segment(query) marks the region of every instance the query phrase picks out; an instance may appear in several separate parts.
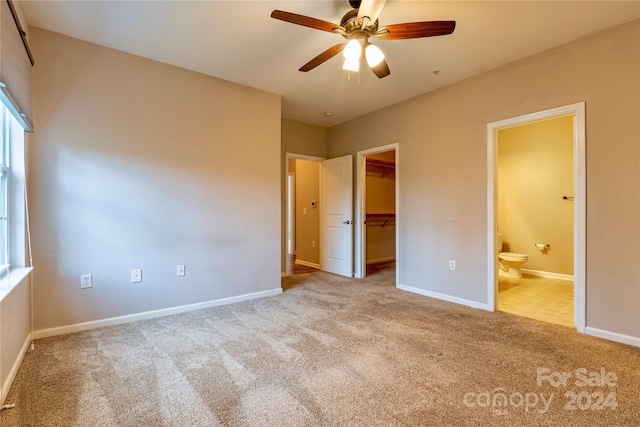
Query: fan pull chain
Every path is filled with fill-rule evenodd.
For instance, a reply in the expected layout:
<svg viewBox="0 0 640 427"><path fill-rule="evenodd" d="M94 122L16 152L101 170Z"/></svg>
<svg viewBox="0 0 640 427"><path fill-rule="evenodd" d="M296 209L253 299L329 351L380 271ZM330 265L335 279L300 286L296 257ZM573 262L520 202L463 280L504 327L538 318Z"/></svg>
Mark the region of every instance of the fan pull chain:
<svg viewBox="0 0 640 427"><path fill-rule="evenodd" d="M357 81L358 87L361 87L361 81L360 77L361 75L359 70L357 73ZM348 81L352 80L351 79L351 71L348 71Z"/></svg>

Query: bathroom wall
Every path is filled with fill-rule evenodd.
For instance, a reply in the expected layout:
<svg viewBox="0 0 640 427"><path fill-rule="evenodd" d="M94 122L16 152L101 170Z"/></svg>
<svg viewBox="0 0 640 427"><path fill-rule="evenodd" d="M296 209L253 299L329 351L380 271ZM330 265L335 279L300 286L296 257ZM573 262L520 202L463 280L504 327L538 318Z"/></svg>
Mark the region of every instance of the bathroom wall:
<svg viewBox="0 0 640 427"><path fill-rule="evenodd" d="M375 166L367 166L366 181L366 213L371 214L378 213L395 214L395 169L385 171L383 176L383 169ZM393 260L396 255L396 243L395 239L396 231L395 221L389 221L383 228L379 221L368 221L366 241L366 263L372 263ZM376 159L395 163L395 151L388 151L367 156L367 159Z"/></svg>
<svg viewBox="0 0 640 427"><path fill-rule="evenodd" d="M503 250L528 255L529 259L523 268L547 272L573 275L573 201L564 200L562 196L573 196L573 115L500 130L498 134L498 226L504 238ZM550 243L550 249L542 252L533 245L537 243Z"/></svg>
<svg viewBox="0 0 640 427"><path fill-rule="evenodd" d="M320 184L319 179L320 169L320 163L318 162L295 159L296 199L296 229L295 233L296 261L300 261L317 265L320 263L319 244L320 225L319 224L320 218L318 205ZM312 201L316 201L316 207L311 206Z"/></svg>

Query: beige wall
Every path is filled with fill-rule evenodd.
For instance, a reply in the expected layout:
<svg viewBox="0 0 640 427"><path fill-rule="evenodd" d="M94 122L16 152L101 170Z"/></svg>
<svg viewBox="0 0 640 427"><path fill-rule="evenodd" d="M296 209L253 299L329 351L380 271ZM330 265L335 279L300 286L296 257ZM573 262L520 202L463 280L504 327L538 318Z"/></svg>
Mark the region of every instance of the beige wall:
<svg viewBox="0 0 640 427"><path fill-rule="evenodd" d="M548 272L573 275L573 201L564 200L562 196L573 196L573 115L564 117L498 130L498 228L502 232L505 245L503 250L528 255L528 261L522 268ZM542 252L533 245L537 243L545 243L550 245L550 249Z"/></svg>
<svg viewBox="0 0 640 427"><path fill-rule="evenodd" d="M32 48L37 59L34 75L35 134L30 146L30 202L34 260L37 270L34 280L34 323L37 330L265 291L280 288L279 256L276 248L280 247L280 97L32 27ZM93 273L94 288L80 290L80 274ZM129 282L133 268L142 268L142 284ZM176 265L186 264L186 277L176 277Z"/></svg>
<svg viewBox="0 0 640 427"><path fill-rule="evenodd" d="M320 179L319 181L320 166L319 162L308 161L299 159L295 161L296 167L296 260L304 261L309 263L316 264L320 264L319 248L320 228L319 199ZM312 201L316 202L315 208L310 205Z"/></svg>
<svg viewBox="0 0 640 427"><path fill-rule="evenodd" d="M367 165L366 174L366 214L382 213L387 214L395 214L395 169L384 169L378 166ZM395 221L391 220L385 224L375 220L368 220L366 228L366 261L370 263L395 259L396 251L396 230ZM367 156L367 159L375 159L395 163L395 151L388 151Z"/></svg>
<svg viewBox="0 0 640 427"><path fill-rule="evenodd" d="M286 272L286 163L286 153L291 153L326 158L327 156L327 129L287 119L282 119L281 122L281 227L281 271Z"/></svg>
<svg viewBox="0 0 640 427"><path fill-rule="evenodd" d="M582 101L586 102L587 244L586 268L587 326L640 338L640 230L640 22L636 20L536 55L451 86L410 100L329 129L329 157L335 157L395 142L400 144L400 236L399 283L477 303L487 304L487 123ZM449 259L458 260L455 273L447 269Z"/></svg>

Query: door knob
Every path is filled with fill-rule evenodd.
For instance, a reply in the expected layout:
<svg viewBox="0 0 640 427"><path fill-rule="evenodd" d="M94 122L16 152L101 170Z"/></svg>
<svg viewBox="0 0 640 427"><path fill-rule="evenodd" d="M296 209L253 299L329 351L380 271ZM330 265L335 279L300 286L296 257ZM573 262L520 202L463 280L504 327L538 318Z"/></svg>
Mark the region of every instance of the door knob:
<svg viewBox="0 0 640 427"><path fill-rule="evenodd" d="M352 223L350 222L352 221L348 220L341 223L349 225Z"/></svg>

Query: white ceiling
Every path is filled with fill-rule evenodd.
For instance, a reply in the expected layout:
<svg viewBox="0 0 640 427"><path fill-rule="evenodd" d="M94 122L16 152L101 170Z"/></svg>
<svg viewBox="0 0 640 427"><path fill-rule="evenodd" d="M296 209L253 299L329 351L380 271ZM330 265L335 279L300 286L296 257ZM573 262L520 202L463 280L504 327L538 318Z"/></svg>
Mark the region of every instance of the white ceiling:
<svg viewBox="0 0 640 427"><path fill-rule="evenodd" d="M391 76L379 80L369 69L362 69L359 86L357 75L352 73L350 81L342 67L342 59L335 57L306 74L296 70L324 50L344 40L341 36L271 19L270 14L275 8L340 24L341 18L350 8L347 0L301 1L183 1L28 1L22 2L28 24L262 90L282 95L282 117L326 127L334 125L590 34L640 16L640 1L388 1L379 19L380 25L433 20L456 20L458 25L453 35L422 39L385 41L372 39L385 52L391 71ZM335 112L331 120L324 117L325 111Z"/></svg>

